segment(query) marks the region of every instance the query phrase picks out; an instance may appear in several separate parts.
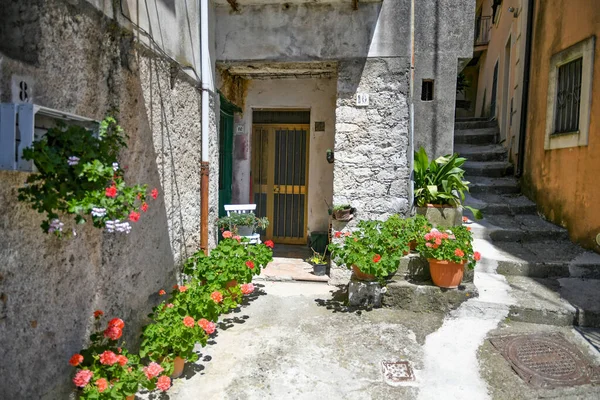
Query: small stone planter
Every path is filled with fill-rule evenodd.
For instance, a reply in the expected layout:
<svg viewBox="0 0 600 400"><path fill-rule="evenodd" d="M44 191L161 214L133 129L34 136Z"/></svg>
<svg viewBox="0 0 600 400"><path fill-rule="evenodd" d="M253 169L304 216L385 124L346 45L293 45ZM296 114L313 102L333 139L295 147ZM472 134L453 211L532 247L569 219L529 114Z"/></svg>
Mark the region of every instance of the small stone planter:
<svg viewBox="0 0 600 400"><path fill-rule="evenodd" d="M424 215L431 224L435 227L449 227L462 225L463 208L429 204L427 207L416 207L416 214Z"/></svg>
<svg viewBox="0 0 600 400"><path fill-rule="evenodd" d="M237 227L237 234L240 236L252 236L254 232L254 227L252 226L248 226L240 225L238 226Z"/></svg>
<svg viewBox="0 0 600 400"><path fill-rule="evenodd" d="M352 212L352 208L347 208L349 209L335 210L333 211L332 216L335 219L339 221L350 221L353 217Z"/></svg>

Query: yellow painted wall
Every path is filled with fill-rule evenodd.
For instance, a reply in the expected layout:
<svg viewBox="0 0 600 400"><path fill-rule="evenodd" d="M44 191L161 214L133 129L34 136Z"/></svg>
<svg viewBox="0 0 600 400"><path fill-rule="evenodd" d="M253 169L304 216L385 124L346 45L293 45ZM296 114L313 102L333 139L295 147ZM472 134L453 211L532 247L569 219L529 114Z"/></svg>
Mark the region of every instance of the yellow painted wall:
<svg viewBox="0 0 600 400"><path fill-rule="evenodd" d="M595 242L594 238L600 231L600 36L600 9L594 0L536 0L535 9L530 94L524 177L524 188L527 194L535 200L543 213L551 220L569 229L571 238L587 247L600 251L600 247ZM591 111L588 146L551 150L544 150L544 144L546 125L546 113L550 60L553 55L591 36L596 34Z"/></svg>
<svg viewBox="0 0 600 400"><path fill-rule="evenodd" d="M479 80L477 86L477 96L475 108L475 117L485 117L495 115L500 129L500 137L505 147L509 149L511 161L515 162L518 149L519 126L522 92L522 71L525 37L521 32L525 32L527 15L527 0L504 0L498 9L496 21L491 23L490 40L487 49L479 60ZM491 106L494 68L498 61L498 74L496 104L496 110L492 113ZM477 4L477 10L481 9L481 16L492 16L492 0L479 0ZM512 113L512 124L510 120L511 114L511 98L513 102ZM515 10L512 12L508 11L511 6Z"/></svg>

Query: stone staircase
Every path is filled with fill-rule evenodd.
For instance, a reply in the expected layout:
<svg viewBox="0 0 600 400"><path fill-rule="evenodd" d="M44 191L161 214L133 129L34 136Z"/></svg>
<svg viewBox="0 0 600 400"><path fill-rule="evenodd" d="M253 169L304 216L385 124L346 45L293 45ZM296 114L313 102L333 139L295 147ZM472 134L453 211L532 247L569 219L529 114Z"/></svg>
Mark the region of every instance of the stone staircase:
<svg viewBox="0 0 600 400"><path fill-rule="evenodd" d="M536 205L521 194L518 180L512 176L513 166L507 159L507 152L498 142L499 133L496 121L487 121L483 119L456 120L455 129L455 151L469 160L464 165L467 180L471 182L471 192L464 203L482 211L484 219L476 221L467 213L473 222L472 227L477 247L481 249L485 259L477 268L483 272L503 274L510 288L509 320L565 326L571 325L600 327L600 255L583 249L569 241L568 231L545 220L537 213Z"/></svg>

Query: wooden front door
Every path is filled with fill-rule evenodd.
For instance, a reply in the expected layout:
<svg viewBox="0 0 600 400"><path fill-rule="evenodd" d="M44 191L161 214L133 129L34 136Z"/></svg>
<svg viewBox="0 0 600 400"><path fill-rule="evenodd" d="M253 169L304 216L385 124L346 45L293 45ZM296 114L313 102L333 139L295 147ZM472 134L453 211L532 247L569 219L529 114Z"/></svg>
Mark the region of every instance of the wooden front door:
<svg viewBox="0 0 600 400"><path fill-rule="evenodd" d="M278 243L295 244L306 244L307 238L308 168L308 148L310 126L306 124L254 124L253 128L252 147L252 178L254 201L257 205L257 215L267 217L271 223L265 233L266 238Z"/></svg>

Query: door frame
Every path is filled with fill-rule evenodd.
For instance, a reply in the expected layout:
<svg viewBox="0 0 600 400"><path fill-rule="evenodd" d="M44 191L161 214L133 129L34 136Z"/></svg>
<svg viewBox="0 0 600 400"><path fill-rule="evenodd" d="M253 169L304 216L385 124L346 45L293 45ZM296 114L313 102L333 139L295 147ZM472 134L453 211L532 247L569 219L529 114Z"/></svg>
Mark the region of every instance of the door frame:
<svg viewBox="0 0 600 400"><path fill-rule="evenodd" d="M229 176L224 177L223 184L229 186L223 188L219 187L219 201L218 216L221 217L226 215L223 205L231 203L232 197L233 167L233 148L234 126L234 112L241 112L241 109L226 99L220 92L219 129L219 161L223 157L223 168L219 168L219 185L224 174ZM223 127L222 122L223 118L227 118L230 122L226 132L221 135ZM228 193L228 196L224 196L224 193ZM224 154L220 153L223 148Z"/></svg>
<svg viewBox="0 0 600 400"><path fill-rule="evenodd" d="M266 129L271 138L268 143L268 161L267 170L271 172L267 175L266 192L266 216L271 217L269 226L266 230L266 240L272 240L277 243L286 244L306 244L308 240L308 236L307 232L308 222L309 181L310 146L311 128L311 124L267 123L252 123L252 135L254 136L257 127ZM282 192L275 193L274 188L275 138L275 128L301 128L306 130L306 137L305 150L306 154L305 163L305 176L304 191L294 193L293 184L291 194L305 194L304 208L304 222L302 228L302 237L296 238L274 237L273 234L274 212L274 195ZM254 172L252 169L256 162L255 157L259 156L262 149L255 149L258 151L252 151L251 158L251 183L252 187L251 194L254 198L255 193L263 193L262 189L265 185L259 185L259 188L254 182ZM267 109L270 111L296 111L300 109ZM253 136L251 141L253 147L255 145Z"/></svg>

